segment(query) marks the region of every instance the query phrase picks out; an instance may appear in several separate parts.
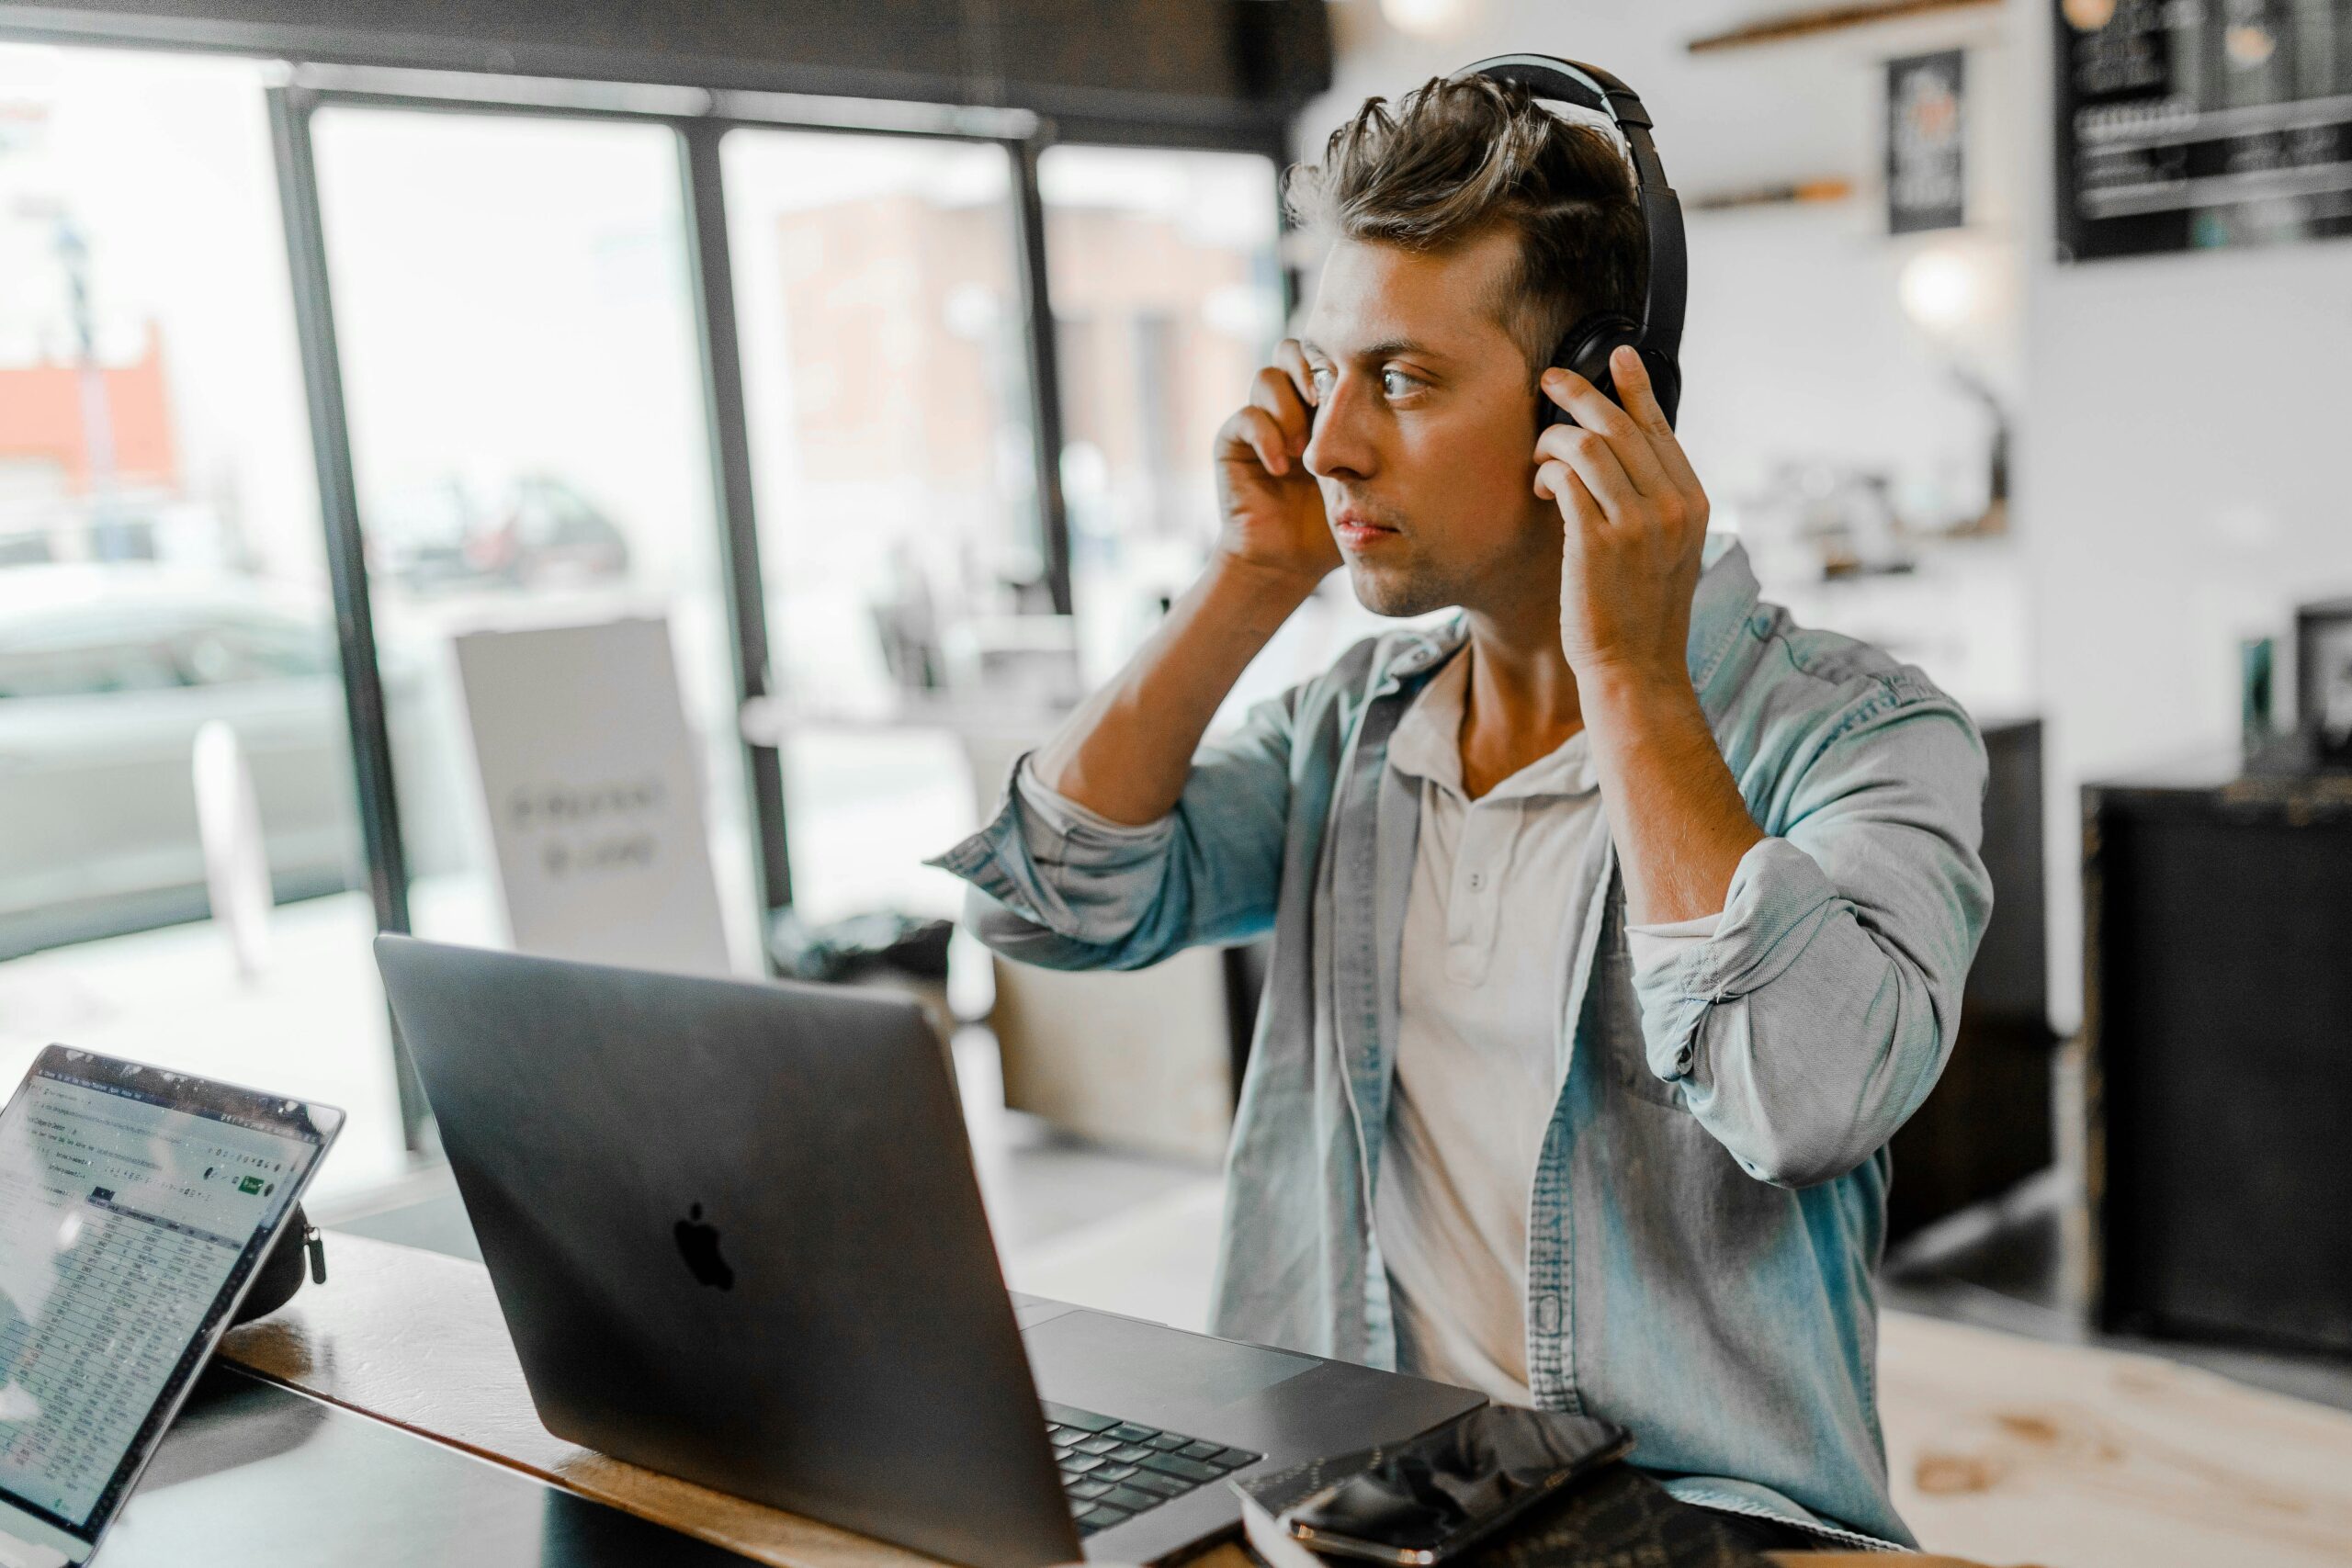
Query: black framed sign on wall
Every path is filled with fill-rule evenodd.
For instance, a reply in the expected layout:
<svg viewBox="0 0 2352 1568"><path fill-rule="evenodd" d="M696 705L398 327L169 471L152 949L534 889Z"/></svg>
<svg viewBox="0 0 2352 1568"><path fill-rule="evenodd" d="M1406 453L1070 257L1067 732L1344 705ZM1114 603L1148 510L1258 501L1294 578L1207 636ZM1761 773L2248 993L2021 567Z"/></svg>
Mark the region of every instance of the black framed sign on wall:
<svg viewBox="0 0 2352 1568"><path fill-rule="evenodd" d="M1889 233L1899 234L1962 226L1966 220L1965 176L1964 52L1952 50L1888 61L1886 96L1886 190Z"/></svg>
<svg viewBox="0 0 2352 1568"><path fill-rule="evenodd" d="M2061 259L2073 260L2352 235L2352 0L2055 0L2056 235Z"/></svg>

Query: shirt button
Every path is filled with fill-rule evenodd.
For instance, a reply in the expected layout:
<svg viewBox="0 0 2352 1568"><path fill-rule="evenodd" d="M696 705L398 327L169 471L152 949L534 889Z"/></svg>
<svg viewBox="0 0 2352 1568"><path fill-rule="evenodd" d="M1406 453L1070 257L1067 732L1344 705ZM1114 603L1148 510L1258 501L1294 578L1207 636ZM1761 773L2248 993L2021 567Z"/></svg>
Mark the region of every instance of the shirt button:
<svg viewBox="0 0 2352 1568"><path fill-rule="evenodd" d="M1474 892L1482 890L1485 884L1485 878L1483 873L1473 872L1468 878L1468 886Z"/></svg>

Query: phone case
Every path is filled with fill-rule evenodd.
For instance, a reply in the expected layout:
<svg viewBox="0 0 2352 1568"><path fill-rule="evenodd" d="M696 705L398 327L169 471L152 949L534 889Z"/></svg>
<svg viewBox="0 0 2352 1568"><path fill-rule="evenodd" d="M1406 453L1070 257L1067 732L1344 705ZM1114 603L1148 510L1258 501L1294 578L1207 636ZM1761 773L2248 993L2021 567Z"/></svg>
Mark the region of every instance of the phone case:
<svg viewBox="0 0 2352 1568"><path fill-rule="evenodd" d="M1623 1427L1593 1417L1492 1404L1384 1454L1360 1470L1295 1501L1283 1515L1293 1539L1318 1552L1419 1568L1442 1562L1491 1536L1585 1475L1623 1456L1633 1442Z"/></svg>

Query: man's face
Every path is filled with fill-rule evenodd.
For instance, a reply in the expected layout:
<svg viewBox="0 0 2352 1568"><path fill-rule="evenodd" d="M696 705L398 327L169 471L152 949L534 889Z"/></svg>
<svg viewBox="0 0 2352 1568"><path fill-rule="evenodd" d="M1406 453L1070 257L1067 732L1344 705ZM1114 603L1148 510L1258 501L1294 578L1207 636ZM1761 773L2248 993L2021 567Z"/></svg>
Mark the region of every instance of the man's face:
<svg viewBox="0 0 2352 1568"><path fill-rule="evenodd" d="M1516 258L1517 236L1498 228L1443 254L1419 254L1376 243L1341 241L1331 251L1301 341L1317 389L1314 430L1303 460L1321 484L1327 513L1361 603L1379 615L1409 615L1453 605L1493 610L1557 588L1561 523L1555 507L1532 494L1535 397L1526 356L1498 318L1494 304Z"/></svg>

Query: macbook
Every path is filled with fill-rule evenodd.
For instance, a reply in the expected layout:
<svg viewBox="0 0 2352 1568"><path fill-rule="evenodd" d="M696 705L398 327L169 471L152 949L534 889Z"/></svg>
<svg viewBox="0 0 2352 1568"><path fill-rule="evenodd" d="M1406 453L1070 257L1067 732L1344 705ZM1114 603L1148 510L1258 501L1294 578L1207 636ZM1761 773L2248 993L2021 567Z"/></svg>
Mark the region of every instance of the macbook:
<svg viewBox="0 0 2352 1568"><path fill-rule="evenodd" d="M1478 1393L1285 1349L1242 1344L1006 1291L980 1199L957 1099L938 1042L916 1003L869 989L688 977L385 937L376 949L401 1034L413 1056L541 1420L552 1433L623 1459L979 1568L1026 1568L1085 1557L1142 1563L1183 1555L1238 1527L1229 1477L1408 1437L1478 1406Z"/></svg>

